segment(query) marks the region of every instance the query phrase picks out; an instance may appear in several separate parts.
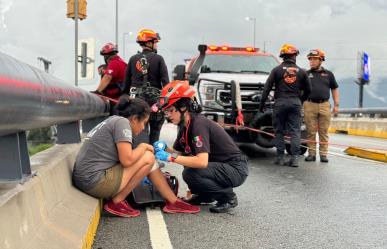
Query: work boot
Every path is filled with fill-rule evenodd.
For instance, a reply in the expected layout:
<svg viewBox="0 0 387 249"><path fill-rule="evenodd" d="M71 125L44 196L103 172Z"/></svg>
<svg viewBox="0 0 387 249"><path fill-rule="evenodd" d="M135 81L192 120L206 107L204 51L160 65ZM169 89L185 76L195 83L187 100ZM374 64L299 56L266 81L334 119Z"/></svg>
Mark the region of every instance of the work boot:
<svg viewBox="0 0 387 249"><path fill-rule="evenodd" d="M192 205L211 204L210 203L214 202L214 199L208 197L202 196L204 195L193 194L191 198L183 200L186 202Z"/></svg>
<svg viewBox="0 0 387 249"><path fill-rule="evenodd" d="M298 161L299 161L299 157L297 156L291 156L291 157L286 163L287 166L292 167L297 167L299 166Z"/></svg>
<svg viewBox="0 0 387 249"><path fill-rule="evenodd" d="M328 163L329 161L326 155L320 155L320 162L324 163Z"/></svg>
<svg viewBox="0 0 387 249"><path fill-rule="evenodd" d="M236 195L231 199L230 200L223 202L225 201L218 201L215 206L212 207L208 210L213 213L226 213L230 211L230 209L235 208L238 204L237 196Z"/></svg>
<svg viewBox="0 0 387 249"><path fill-rule="evenodd" d="M305 161L309 162L316 161L316 156L314 155L308 155L305 159Z"/></svg>
<svg viewBox="0 0 387 249"><path fill-rule="evenodd" d="M277 155L275 158L274 162L272 162L276 165L284 165L284 155Z"/></svg>

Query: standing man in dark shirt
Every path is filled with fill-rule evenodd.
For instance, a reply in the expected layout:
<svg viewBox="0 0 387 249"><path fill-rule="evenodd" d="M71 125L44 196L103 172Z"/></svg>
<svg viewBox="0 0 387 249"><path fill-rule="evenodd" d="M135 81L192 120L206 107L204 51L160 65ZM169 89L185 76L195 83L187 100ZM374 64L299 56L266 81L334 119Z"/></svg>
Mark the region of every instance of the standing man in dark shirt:
<svg viewBox="0 0 387 249"><path fill-rule="evenodd" d="M157 159L164 161L173 162L184 165L183 178L194 196L186 202L198 204L217 201L216 205L210 208L210 212L221 213L227 212L238 205L237 197L232 188L240 186L246 180L248 173L247 160L232 139L220 125L200 114L201 108L194 98L195 90L189 86L188 81L173 81L162 89L163 102L161 106L169 120L174 124L179 126L179 130L177 138L172 148L168 148L164 142L159 141L154 144Z"/></svg>
<svg viewBox="0 0 387 249"><path fill-rule="evenodd" d="M285 164L292 167L298 167L298 157L300 153L301 121L301 115L302 103L308 96L311 90L310 82L305 71L296 65L296 57L299 53L298 49L294 46L290 44L284 44L281 49L279 57L283 58L283 62L272 70L266 82L263 92L260 105L260 111L264 113L266 100L270 91L275 87L274 94L273 124L274 128L277 153L274 163L278 165L283 165ZM291 153L291 159L285 163L284 158L285 145L284 136L287 131L291 137L290 139Z"/></svg>
<svg viewBox="0 0 387 249"><path fill-rule="evenodd" d="M125 73L127 65L118 55L118 50L116 45L112 43L107 43L101 48L100 53L104 58L106 64L99 67L98 70L101 76L100 82L96 90L94 93L100 94L116 100L122 95L125 87L124 86Z"/></svg>
<svg viewBox="0 0 387 249"><path fill-rule="evenodd" d="M155 104L160 95L160 91L164 85L166 85L169 81L168 71L163 57L157 54L157 45L160 39L159 34L149 29L143 29L138 33L136 42L142 47L142 52L140 52L130 58L126 72L125 79L126 91L133 97L143 97L151 107L154 103ZM152 113L149 122L149 142L152 143L159 139L161 127L164 122L164 116L160 113Z"/></svg>
<svg viewBox="0 0 387 249"><path fill-rule="evenodd" d="M308 155L305 159L305 161L316 161L316 134L318 131L320 144L319 147L320 161L326 163L328 162L327 154L328 152L328 131L330 124L331 117L331 106L329 100L331 90L333 98L334 104L332 111L333 115L338 112L339 102L339 96L338 85L332 72L322 67L322 62L325 61L325 53L319 49L312 49L307 56L311 68L307 72L307 73L312 85L312 89L313 89L308 98L304 103L304 114L308 137Z"/></svg>

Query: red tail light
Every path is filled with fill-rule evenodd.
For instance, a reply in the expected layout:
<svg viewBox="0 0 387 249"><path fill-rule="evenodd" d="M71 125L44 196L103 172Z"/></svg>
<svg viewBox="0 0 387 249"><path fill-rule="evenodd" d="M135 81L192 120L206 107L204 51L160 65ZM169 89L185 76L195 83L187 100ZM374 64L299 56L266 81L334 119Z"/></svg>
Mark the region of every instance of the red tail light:
<svg viewBox="0 0 387 249"><path fill-rule="evenodd" d="M227 46L223 46L222 45L221 50L225 51L229 50L229 47Z"/></svg>
<svg viewBox="0 0 387 249"><path fill-rule="evenodd" d="M251 47L247 47L246 50L248 52L254 52L255 50L255 48Z"/></svg>
<svg viewBox="0 0 387 249"><path fill-rule="evenodd" d="M208 49L212 51L217 51L218 49L218 47L213 45L209 45L211 46L208 46Z"/></svg>

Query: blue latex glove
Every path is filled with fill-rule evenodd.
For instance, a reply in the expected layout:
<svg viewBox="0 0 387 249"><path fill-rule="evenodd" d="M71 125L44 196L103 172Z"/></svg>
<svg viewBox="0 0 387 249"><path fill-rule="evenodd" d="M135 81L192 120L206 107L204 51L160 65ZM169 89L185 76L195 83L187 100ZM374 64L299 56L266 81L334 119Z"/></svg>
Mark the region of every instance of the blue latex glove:
<svg viewBox="0 0 387 249"><path fill-rule="evenodd" d="M153 143L153 145L155 153L159 152L160 151L165 151L166 147L167 149L167 144L163 141L157 141Z"/></svg>
<svg viewBox="0 0 387 249"><path fill-rule="evenodd" d="M171 154L165 151L161 150L161 151L156 152L155 156L157 160L163 161L170 162Z"/></svg>

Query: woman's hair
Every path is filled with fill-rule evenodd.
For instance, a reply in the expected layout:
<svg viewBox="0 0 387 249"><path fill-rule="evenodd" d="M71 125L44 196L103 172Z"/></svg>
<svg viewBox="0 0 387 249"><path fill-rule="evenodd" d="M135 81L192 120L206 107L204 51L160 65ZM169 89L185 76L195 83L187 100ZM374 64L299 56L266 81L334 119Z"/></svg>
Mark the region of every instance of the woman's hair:
<svg viewBox="0 0 387 249"><path fill-rule="evenodd" d="M139 98L130 99L128 95L122 95L120 98L118 103L115 108L115 113L118 115L126 118L134 116L138 116L136 117L141 120L150 115L150 108L148 104L143 100Z"/></svg>
<svg viewBox="0 0 387 249"><path fill-rule="evenodd" d="M173 105L177 108L176 109L180 110L182 108L186 107L188 111L189 112L194 114L196 113L200 113L202 112L202 108L195 99L185 98L183 98L179 100Z"/></svg>

